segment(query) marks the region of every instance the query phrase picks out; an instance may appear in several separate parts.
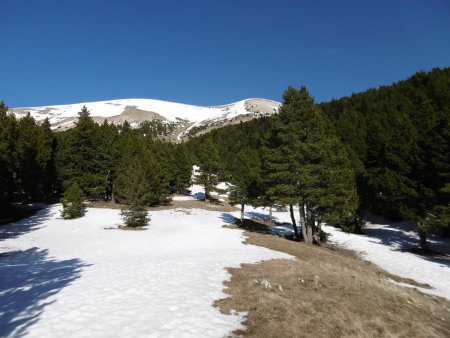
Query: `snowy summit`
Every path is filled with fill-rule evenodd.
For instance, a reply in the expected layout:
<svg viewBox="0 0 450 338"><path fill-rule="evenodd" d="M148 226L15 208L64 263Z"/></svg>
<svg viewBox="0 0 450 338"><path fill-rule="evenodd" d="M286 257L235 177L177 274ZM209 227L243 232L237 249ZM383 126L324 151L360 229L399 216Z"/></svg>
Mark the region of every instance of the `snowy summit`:
<svg viewBox="0 0 450 338"><path fill-rule="evenodd" d="M266 99L252 98L220 106L200 106L150 99L127 99L93 102L86 102L74 104L36 107L13 108L9 110L18 117L24 116L29 112L38 122L48 118L54 130L63 130L73 127L83 106L87 107L95 121L101 123L106 119L110 122L121 125L125 120L136 126L139 122L157 120L161 122L174 124L178 126L176 137L178 141L194 127L201 127L222 126L226 124L249 120L257 116L270 115L278 112L281 103Z"/></svg>

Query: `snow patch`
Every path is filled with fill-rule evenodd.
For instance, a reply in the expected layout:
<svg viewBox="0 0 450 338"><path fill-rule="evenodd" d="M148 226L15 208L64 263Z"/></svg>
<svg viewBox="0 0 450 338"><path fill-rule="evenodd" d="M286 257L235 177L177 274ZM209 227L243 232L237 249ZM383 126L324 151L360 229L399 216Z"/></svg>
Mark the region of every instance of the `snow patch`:
<svg viewBox="0 0 450 338"><path fill-rule="evenodd" d="M120 211L109 209L88 209L85 217L73 220L63 220L60 216L60 205L54 205L39 211L35 216L1 228L0 238L6 238L0 244L0 301L2 313L0 317L0 336L61 337L221 337L230 335L232 331L241 328L245 313L236 313L225 315L212 305L215 300L225 297L223 282L231 277L225 267L238 267L243 263L252 263L267 259L292 258L288 255L260 247L244 244L245 239L243 231L222 227L227 218L223 213L194 209L177 209L151 212L151 224L146 231L124 231L113 228L121 223Z"/></svg>

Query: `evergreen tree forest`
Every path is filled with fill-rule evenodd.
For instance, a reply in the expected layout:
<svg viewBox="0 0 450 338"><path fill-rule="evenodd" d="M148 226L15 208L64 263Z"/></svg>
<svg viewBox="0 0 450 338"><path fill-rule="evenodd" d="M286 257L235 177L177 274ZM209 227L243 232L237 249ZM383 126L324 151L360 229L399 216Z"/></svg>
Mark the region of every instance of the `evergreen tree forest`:
<svg viewBox="0 0 450 338"><path fill-rule="evenodd" d="M55 202L74 185L79 188L85 200L113 200L119 203L141 206L147 206L166 203L173 192L185 192L191 183L192 159L184 144L175 144L159 140L154 132L150 133L148 123L134 129L126 122L122 125L118 126L105 122L100 125L95 123L86 107L81 110L75 127L63 132L53 132L48 121L38 123L29 115L17 120L14 115L8 114L6 105L2 102L0 108L0 209L1 217L6 218L22 205L37 202ZM137 186L146 189L145 193L136 196ZM138 171L141 182L134 182ZM131 188L130 182L136 183Z"/></svg>
<svg viewBox="0 0 450 338"><path fill-rule="evenodd" d="M7 114L7 106L0 101L0 216L4 217L14 212L13 204L18 203L27 203L43 201L48 201L55 197L57 181L57 175L55 163L56 145L55 135L50 128L50 123L46 120L39 124L29 115L17 120L14 116Z"/></svg>
<svg viewBox="0 0 450 338"><path fill-rule="evenodd" d="M360 211L368 210L376 214L381 214L391 219L409 219L415 221L420 235L422 248L426 249L426 234L428 230L438 227L449 228L450 217L450 68L436 69L428 73L420 72L407 79L390 86L374 89L320 105L321 109L330 117L352 160L352 165L357 175L358 191L361 200Z"/></svg>
<svg viewBox="0 0 450 338"><path fill-rule="evenodd" d="M108 123L95 124L86 106L81 110L75 127L64 132L52 132L49 121L36 122L30 115L19 119L8 113L5 103L0 103L0 216L7 217L15 207L28 203L57 201L70 187L77 186L85 199L112 201L133 206L140 211L142 207L167 203L172 193L186 193L191 183L192 164L200 167L197 183L204 185L206 201L219 181L229 182L230 202L240 206L243 223L245 205L274 207L285 206L289 209L296 238L313 244L323 239L320 224L325 222L353 232L361 231L363 215L369 212L395 220L408 219L416 222L422 247L426 249L426 233L436 227L448 228L450 215L450 68L418 73L404 81L317 105L306 88L287 88L279 114L223 127L177 145L160 139L167 129L147 122L134 129L127 122L119 126Z"/></svg>
<svg viewBox="0 0 450 338"><path fill-rule="evenodd" d="M315 104L305 88L298 90L290 88L285 92L283 104L278 116L264 117L236 125L227 126L190 140L188 146L194 154L207 139L216 147L227 173L227 179L232 185L230 199L238 204L244 203L256 206L282 204L290 207L294 229L296 221L292 207L297 205L299 212L298 218L303 227L305 241L319 241L321 221L340 226L346 231L359 232L362 226L362 216L369 212L393 220L408 219L416 222L423 249L427 249L426 235L429 230L439 227L449 230L450 212L450 68L442 69L437 68L428 73L420 72L404 81L321 104Z"/></svg>

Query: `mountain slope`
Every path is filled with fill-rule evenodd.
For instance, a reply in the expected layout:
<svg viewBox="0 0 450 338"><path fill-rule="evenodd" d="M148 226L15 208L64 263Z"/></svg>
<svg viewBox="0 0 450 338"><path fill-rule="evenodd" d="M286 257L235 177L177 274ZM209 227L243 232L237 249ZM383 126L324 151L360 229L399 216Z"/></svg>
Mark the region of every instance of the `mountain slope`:
<svg viewBox="0 0 450 338"><path fill-rule="evenodd" d="M173 137L179 140L187 136L189 132L199 134L203 131L229 124L251 119L258 116L275 114L280 106L279 102L263 99L247 99L221 106L206 107L149 99L124 99L107 101L90 102L67 105L15 108L9 110L18 117L24 116L28 111L38 122L48 118L54 130L65 130L73 127L77 119L77 114L83 106L87 107L95 121L101 122L105 119L116 124L121 124L126 120L133 125L148 120L157 120L161 122L173 124L175 128Z"/></svg>

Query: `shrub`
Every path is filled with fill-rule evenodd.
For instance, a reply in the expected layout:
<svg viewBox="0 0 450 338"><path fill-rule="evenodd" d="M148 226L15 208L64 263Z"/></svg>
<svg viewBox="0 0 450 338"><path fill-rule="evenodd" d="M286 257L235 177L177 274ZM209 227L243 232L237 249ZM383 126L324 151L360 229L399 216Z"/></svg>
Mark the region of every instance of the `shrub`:
<svg viewBox="0 0 450 338"><path fill-rule="evenodd" d="M74 182L66 191L61 201L63 208L61 212L61 216L65 219L70 219L82 217L85 213L83 201L82 192L78 185Z"/></svg>
<svg viewBox="0 0 450 338"><path fill-rule="evenodd" d="M147 210L143 207L137 206L130 206L130 207L126 209L122 209L121 213L125 224L129 227L142 227L147 226L150 220L148 216Z"/></svg>

